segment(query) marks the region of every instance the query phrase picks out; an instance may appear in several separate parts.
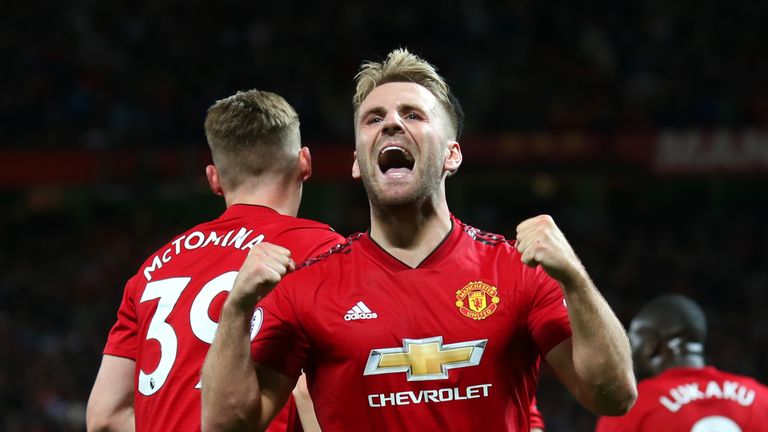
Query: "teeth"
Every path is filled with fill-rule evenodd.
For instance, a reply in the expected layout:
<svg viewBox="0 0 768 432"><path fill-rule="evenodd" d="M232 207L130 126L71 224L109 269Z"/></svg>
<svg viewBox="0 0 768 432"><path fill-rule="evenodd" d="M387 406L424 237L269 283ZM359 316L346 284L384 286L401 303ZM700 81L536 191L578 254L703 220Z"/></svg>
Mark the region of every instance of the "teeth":
<svg viewBox="0 0 768 432"><path fill-rule="evenodd" d="M384 148L383 148L380 154L380 155L383 154L388 151L400 151L404 153L406 159L410 162L414 161L414 159L412 155L405 149L401 147L395 146L388 146Z"/></svg>
<svg viewBox="0 0 768 432"><path fill-rule="evenodd" d="M378 165L382 172L385 173L390 169L404 168L409 170L413 169L415 161L414 157L404 148L397 146L386 146L381 151L378 158Z"/></svg>

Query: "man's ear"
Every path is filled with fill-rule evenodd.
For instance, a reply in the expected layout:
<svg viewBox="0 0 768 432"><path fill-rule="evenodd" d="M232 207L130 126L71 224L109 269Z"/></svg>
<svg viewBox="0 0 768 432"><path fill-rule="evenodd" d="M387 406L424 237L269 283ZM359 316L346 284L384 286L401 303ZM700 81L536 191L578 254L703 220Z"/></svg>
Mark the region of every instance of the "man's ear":
<svg viewBox="0 0 768 432"><path fill-rule="evenodd" d="M354 153L354 159L352 167L352 177L355 179L359 179L361 178L356 151Z"/></svg>
<svg viewBox="0 0 768 432"><path fill-rule="evenodd" d="M458 142L454 141L450 141L446 149L445 155L444 166L444 170L447 171L449 176L455 174L459 168L463 160L460 146Z"/></svg>
<svg viewBox="0 0 768 432"><path fill-rule="evenodd" d="M311 153L307 147L301 147L299 154L299 163L300 173L302 181L306 181L311 177L312 173L312 166Z"/></svg>
<svg viewBox="0 0 768 432"><path fill-rule="evenodd" d="M208 183L211 190L215 195L223 196L224 194L223 190L221 186L219 175L217 168L213 165L207 165L205 171Z"/></svg>
<svg viewBox="0 0 768 432"><path fill-rule="evenodd" d="M667 340L661 335L656 334L654 338L649 338L648 343L649 345L647 355L649 365L653 370L655 375L662 372L674 355L667 344Z"/></svg>

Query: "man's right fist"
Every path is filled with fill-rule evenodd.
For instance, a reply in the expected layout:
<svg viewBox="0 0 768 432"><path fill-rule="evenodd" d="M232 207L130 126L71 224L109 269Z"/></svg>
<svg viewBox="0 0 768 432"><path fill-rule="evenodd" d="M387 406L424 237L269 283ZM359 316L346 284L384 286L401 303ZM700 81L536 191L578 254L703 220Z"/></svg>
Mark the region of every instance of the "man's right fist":
<svg viewBox="0 0 768 432"><path fill-rule="evenodd" d="M233 288L228 297L227 302L238 307L249 311L277 285L283 276L295 269L295 265L290 256L290 251L283 247L266 242L262 242L253 246L242 265L234 284Z"/></svg>

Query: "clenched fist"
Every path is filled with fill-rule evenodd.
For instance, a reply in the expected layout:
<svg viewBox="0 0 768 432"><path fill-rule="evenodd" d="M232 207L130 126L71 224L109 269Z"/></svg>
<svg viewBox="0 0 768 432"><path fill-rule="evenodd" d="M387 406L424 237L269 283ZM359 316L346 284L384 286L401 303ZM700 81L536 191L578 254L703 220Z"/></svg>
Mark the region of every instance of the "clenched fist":
<svg viewBox="0 0 768 432"><path fill-rule="evenodd" d="M521 261L532 268L541 265L545 272L555 280L567 285L581 278L587 277L586 271L563 234L549 215L541 215L525 220L517 226L516 247L522 256Z"/></svg>
<svg viewBox="0 0 768 432"><path fill-rule="evenodd" d="M265 242L254 245L247 256L236 278L233 288L228 297L227 302L245 310L252 310L256 303L268 294L286 274L294 270L296 266L290 256L290 251L283 247Z"/></svg>

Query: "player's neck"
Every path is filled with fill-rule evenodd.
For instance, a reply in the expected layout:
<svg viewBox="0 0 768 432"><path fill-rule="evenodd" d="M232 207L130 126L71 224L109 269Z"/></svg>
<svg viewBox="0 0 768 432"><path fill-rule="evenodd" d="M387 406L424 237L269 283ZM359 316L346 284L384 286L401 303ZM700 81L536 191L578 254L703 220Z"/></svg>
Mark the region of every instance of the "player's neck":
<svg viewBox="0 0 768 432"><path fill-rule="evenodd" d="M297 215L301 199L302 189L301 184L289 184L278 182L261 182L257 185L244 185L234 191L225 194L225 199L227 207L236 204L258 205L271 208L281 214L295 217Z"/></svg>
<svg viewBox="0 0 768 432"><path fill-rule="evenodd" d="M690 368L702 368L706 366L706 363L702 355L695 354L690 354L677 357L669 362L667 368L677 368L681 367Z"/></svg>
<svg viewBox="0 0 768 432"><path fill-rule="evenodd" d="M419 205L382 208L371 206L371 228L370 235L372 239L390 254L402 262L412 267L416 267L437 248L449 233L452 227L447 203L443 200L436 204L431 202Z"/></svg>

